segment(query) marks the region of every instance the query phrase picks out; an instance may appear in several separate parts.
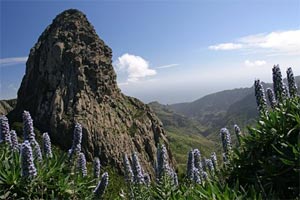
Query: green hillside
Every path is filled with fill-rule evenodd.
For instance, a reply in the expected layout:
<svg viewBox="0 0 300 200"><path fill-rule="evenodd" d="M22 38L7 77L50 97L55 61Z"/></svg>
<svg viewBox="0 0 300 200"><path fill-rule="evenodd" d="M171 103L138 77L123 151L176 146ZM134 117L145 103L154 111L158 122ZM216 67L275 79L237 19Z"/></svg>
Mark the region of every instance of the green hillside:
<svg viewBox="0 0 300 200"><path fill-rule="evenodd" d="M246 130L246 125L252 125L255 121L258 115L256 107L256 103L254 93L254 87L248 88L242 88L230 90L227 90L211 94L189 103L184 103L169 105L169 109L190 119L196 122L196 126L202 127L202 134L215 141L219 140L218 136L219 130L223 127L228 127L229 130L232 129L234 124L238 124L242 130ZM300 92L300 76L295 76L297 87ZM272 84L268 83L262 83L265 89L269 87L272 88Z"/></svg>
<svg viewBox="0 0 300 200"><path fill-rule="evenodd" d="M152 109L157 115L163 123L165 131L166 131L168 139L170 143L171 150L174 155L178 165L177 164L179 171L179 175L185 173L187 160L187 154L191 148L198 148L203 156L209 156L214 151L220 152L221 148L219 142L215 142L208 139L202 135L205 127L201 126L195 121L173 111L166 105L162 105L157 102L153 102L149 104Z"/></svg>
<svg viewBox="0 0 300 200"><path fill-rule="evenodd" d="M186 165L187 153L191 148L199 148L203 155L208 156L213 151L220 152L220 139L219 132L221 128L226 127L232 133L231 136L234 144L236 140L233 127L237 123L244 133L248 132L247 127L255 124L258 116L258 113L256 109L256 103L253 86L250 88L242 88L223 91L208 95L193 102L189 103L184 103L169 105L163 105L156 102L149 103L149 105L161 120L167 133L171 148L179 167L180 172L186 169L183 167ZM296 76L296 80L299 91L300 85L300 76ZM264 88L272 87L272 84L267 83L263 83Z"/></svg>

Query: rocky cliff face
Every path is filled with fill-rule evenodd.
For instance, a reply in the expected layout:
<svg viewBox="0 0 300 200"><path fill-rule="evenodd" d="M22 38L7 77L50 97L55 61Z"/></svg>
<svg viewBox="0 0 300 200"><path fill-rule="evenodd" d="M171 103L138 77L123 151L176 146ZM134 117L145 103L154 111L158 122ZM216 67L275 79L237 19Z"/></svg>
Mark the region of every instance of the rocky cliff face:
<svg viewBox="0 0 300 200"><path fill-rule="evenodd" d="M118 88L116 81L116 75L112 66L112 51L97 35L93 27L88 21L85 15L79 11L71 9L58 15L42 34L35 45L31 50L26 66L26 72L19 90L16 108L8 115L13 120L20 120L22 111L28 109L34 120L34 125L42 131L48 131L53 141L65 149L70 148L74 123L79 121L83 128L83 150L89 160L94 156L99 156L103 164L110 165L122 168L122 153L129 153L137 151L142 164L146 170L152 174L156 151L156 144L161 143L168 145L161 123L149 107L137 99L123 95Z"/></svg>

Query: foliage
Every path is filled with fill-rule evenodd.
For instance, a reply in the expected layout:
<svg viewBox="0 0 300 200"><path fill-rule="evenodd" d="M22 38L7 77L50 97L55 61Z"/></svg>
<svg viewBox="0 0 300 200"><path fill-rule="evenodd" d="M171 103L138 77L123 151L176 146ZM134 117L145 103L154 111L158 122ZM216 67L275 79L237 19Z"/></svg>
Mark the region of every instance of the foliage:
<svg viewBox="0 0 300 200"><path fill-rule="evenodd" d="M123 193L121 193L119 199L140 199L145 200L149 199L166 200L177 200L190 199L219 200L248 199L257 200L262 199L261 194L257 193L253 188L246 190L244 188L240 187L238 183L233 187L228 187L230 186L216 176L213 179L202 184L191 184L188 180L184 181L178 186L172 184L172 181L166 178L159 182L150 186L141 185L137 186L131 186L129 189L133 192L131 197L127 190L123 190Z"/></svg>
<svg viewBox="0 0 300 200"><path fill-rule="evenodd" d="M81 126L77 123L75 127L73 145L68 155L60 150L56 149L52 151L50 138L47 133L42 134L45 136L43 141L44 159L42 159L42 153L39 144L36 140L32 120L29 112L24 111L23 115L24 119L23 131L25 140L21 145L18 145L18 139L16 136L14 144L3 141L0 142L0 199L81 199L84 197L89 199L96 198L102 198L108 182L108 173L104 173L106 177L104 181L94 177L91 169L87 169L84 153L80 152L81 146ZM6 126L1 126L0 132L3 133L3 130L9 130L8 121L1 118L1 123ZM15 132L12 129L11 133ZM100 186L95 189L97 185ZM71 159L70 152L72 156Z"/></svg>
<svg viewBox="0 0 300 200"><path fill-rule="evenodd" d="M22 177L20 165L20 155L18 151L14 151L12 152L8 146L1 144L0 147L0 158L2 161L0 164L0 195L1 193L0 199L51 199L55 198L62 199L79 199L83 196L92 198L92 189L96 187L97 180L89 176L87 177L82 177L79 173L71 172L67 162L67 155L60 152L55 151L52 158L40 163L36 162L37 172L37 176L31 179L26 179Z"/></svg>
<svg viewBox="0 0 300 200"><path fill-rule="evenodd" d="M277 106L275 110L271 111L267 114L262 114L258 122L257 127L249 127L249 134L242 139L243 143L239 150L236 150L227 170L230 170L228 179L231 184L233 184L238 180L242 186L253 185L258 190L262 191L265 195L265 197L273 191L278 198L294 198L299 195L300 149L299 143L300 123L300 97L289 99L287 99L282 103Z"/></svg>
<svg viewBox="0 0 300 200"><path fill-rule="evenodd" d="M167 152L163 144L158 150L155 168L156 178L150 182L150 176L143 169L139 162L137 153L134 153L130 161L124 154L125 173L126 181L121 178L116 169L106 167L100 182L100 160L95 160L94 169L92 163L87 163L84 155L81 151L81 142L82 134L80 124L76 124L72 146L68 155L57 149L53 149L53 153L50 157L51 145L49 136L44 133L44 154L48 152L48 156L39 160L32 155L31 148L39 145L35 138L35 133L29 113L25 121L25 138L30 138L34 143L24 142L21 146L21 151L26 146L28 154L23 150L21 153L16 139L16 146L9 142L0 142L0 199L115 199L136 199L140 200L155 199L163 200L192 199L214 199L218 200L245 199L299 199L300 146L300 98L296 93L297 88L294 81L292 71L288 69L289 90L283 88L282 79L279 67L275 65L273 77L276 83L274 91L278 98L269 98L272 110L268 110L263 88L260 81L256 81L256 92L258 109L260 114L256 126L248 127L248 135L242 134L238 126L234 125L237 147L232 146L230 132L225 128L221 129L221 136L225 158L223 165L218 165L217 158L220 147L209 141L201 140L201 136L189 134L181 135L177 133L184 129L177 128L170 128L167 133L171 144L171 148L175 153L175 157L180 164L180 171L183 172L183 161L188 164L186 174L181 173L181 180L178 185L177 174L169 163ZM36 170L33 176L24 176L24 169L23 164L28 161ZM3 117L1 129L3 136L8 136L9 130L8 123ZM218 153L209 154L215 146ZM186 154L181 153L190 151L188 163ZM16 124L17 131L22 130L20 125ZM272 90L268 88L269 94L273 95Z"/></svg>
<svg viewBox="0 0 300 200"><path fill-rule="evenodd" d="M211 141L200 135L183 134L179 131L175 129L171 130L167 130L167 136L170 143L170 148L177 163L177 166L179 174L179 179L181 179L186 171L187 155L186 157L187 153L190 149L199 148L203 156L210 156L210 154L214 149L218 153L222 152L221 151L221 145Z"/></svg>

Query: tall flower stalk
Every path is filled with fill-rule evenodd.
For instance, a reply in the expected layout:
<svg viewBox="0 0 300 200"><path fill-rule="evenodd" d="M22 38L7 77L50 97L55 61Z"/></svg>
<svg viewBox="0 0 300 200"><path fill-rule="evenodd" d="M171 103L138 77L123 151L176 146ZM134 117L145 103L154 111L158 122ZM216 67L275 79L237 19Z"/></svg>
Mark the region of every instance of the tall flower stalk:
<svg viewBox="0 0 300 200"><path fill-rule="evenodd" d="M172 177L173 175L172 169L170 168L169 164L169 160L167 150L165 146L166 145L162 145L162 146L158 148L157 153L157 164L156 171L158 180L161 180L164 176L168 175L166 176Z"/></svg>
<svg viewBox="0 0 300 200"><path fill-rule="evenodd" d="M46 132L44 133L43 134L43 149L44 153L47 158L51 158L53 157L51 145L51 141L49 136L47 132Z"/></svg>
<svg viewBox="0 0 300 200"><path fill-rule="evenodd" d="M273 84L275 96L277 102L282 102L283 98L283 84L281 70L280 71L279 65L274 65L272 69L273 75Z"/></svg>
<svg viewBox="0 0 300 200"><path fill-rule="evenodd" d="M274 93L272 89L271 88L267 88L266 91L267 93L267 97L271 107L272 108L274 109L277 103L275 99Z"/></svg>
<svg viewBox="0 0 300 200"><path fill-rule="evenodd" d="M202 180L201 182L201 175L200 171L196 168L194 168L193 171L193 181L197 184L201 184Z"/></svg>
<svg viewBox="0 0 300 200"><path fill-rule="evenodd" d="M285 99L289 97L289 92L288 87L284 82L283 85L283 91L282 95L283 99Z"/></svg>
<svg viewBox="0 0 300 200"><path fill-rule="evenodd" d="M241 144L241 131L238 125L235 124L234 127L235 134L237 138L238 144L239 147Z"/></svg>
<svg viewBox="0 0 300 200"><path fill-rule="evenodd" d="M220 130L220 134L223 148L224 155L223 153L223 159L226 163L228 160L228 158L230 154L232 148L231 143L231 137L229 132L227 128L223 128Z"/></svg>
<svg viewBox="0 0 300 200"><path fill-rule="evenodd" d="M287 77L288 85L289 93L291 97L295 97L297 94L297 87L294 76L292 69L293 68L288 68L286 74L287 72Z"/></svg>
<svg viewBox="0 0 300 200"><path fill-rule="evenodd" d="M202 180L206 181L207 179L208 181L208 175L206 171L203 171L203 173L201 175Z"/></svg>
<svg viewBox="0 0 300 200"><path fill-rule="evenodd" d="M194 154L194 166L198 171L199 177L201 181L202 181L202 175L204 170L203 169L201 154L199 150L197 149L195 149L193 150ZM194 180L197 180L198 178L198 177L194 177ZM195 176L195 173L194 174Z"/></svg>
<svg viewBox="0 0 300 200"><path fill-rule="evenodd" d="M19 150L19 145L17 135L15 131L13 130L10 131L11 139L11 146L13 150Z"/></svg>
<svg viewBox="0 0 300 200"><path fill-rule="evenodd" d="M214 172L214 167L213 163L211 159L206 159L205 161L207 168L208 169L210 173Z"/></svg>
<svg viewBox="0 0 300 200"><path fill-rule="evenodd" d="M134 183L138 184L142 184L144 183L144 179L143 170L140 164L137 153L135 151L132 155L132 166L134 177Z"/></svg>
<svg viewBox="0 0 300 200"><path fill-rule="evenodd" d="M26 178L32 178L36 176L37 174L37 170L34 164L33 159L32 149L29 141L27 139L21 146L21 166L22 176Z"/></svg>
<svg viewBox="0 0 300 200"><path fill-rule="evenodd" d="M94 178L99 178L100 176L100 166L101 168L100 159L97 157L95 157L93 163L94 174Z"/></svg>
<svg viewBox="0 0 300 200"><path fill-rule="evenodd" d="M34 143L35 137L34 129L33 125L33 121L29 112L28 111L24 111L22 116L23 118L23 128L24 140L29 140L31 144L33 141Z"/></svg>
<svg viewBox="0 0 300 200"><path fill-rule="evenodd" d="M10 132L9 123L7 117L3 115L3 116L0 117L0 142L4 142L11 146L11 136Z"/></svg>
<svg viewBox="0 0 300 200"><path fill-rule="evenodd" d="M104 194L105 190L106 189L108 185L108 181L109 177L107 172L106 172L102 175L101 179L98 184L94 191L94 193L93 191L95 197L101 199Z"/></svg>
<svg viewBox="0 0 300 200"><path fill-rule="evenodd" d="M81 151L82 134L82 126L78 123L76 123L75 126L73 134L73 141L71 149L69 149L69 159L72 159L73 155L78 155Z"/></svg>
<svg viewBox="0 0 300 200"><path fill-rule="evenodd" d="M79 156L77 161L78 163L77 162L79 173L80 171L83 177L87 176L87 172L86 159L84 153L79 153Z"/></svg>
<svg viewBox="0 0 300 200"><path fill-rule="evenodd" d="M40 146L36 140L34 139L31 143L33 149L34 159L35 160L39 161L37 162L42 162L42 154Z"/></svg>
<svg viewBox="0 0 300 200"><path fill-rule="evenodd" d="M188 155L187 170L187 178L192 181L193 179L194 181L194 167L195 169L194 160L194 151L192 150L190 150Z"/></svg>
<svg viewBox="0 0 300 200"><path fill-rule="evenodd" d="M195 149L193 150L194 154L194 164L196 168L200 171L202 171L202 168L201 155L200 151L197 149Z"/></svg>
<svg viewBox="0 0 300 200"><path fill-rule="evenodd" d="M217 164L218 166L217 161L217 157L215 152L214 151L211 155L211 159L214 169L217 170Z"/></svg>
<svg viewBox="0 0 300 200"><path fill-rule="evenodd" d="M124 153L123 156L123 162L125 175L125 179L127 183L133 183L133 179L134 175L132 170L131 165L128 158L127 154Z"/></svg>
<svg viewBox="0 0 300 200"><path fill-rule="evenodd" d="M42 161L42 155L41 151L40 146L36 140L35 137L34 129L33 125L33 121L29 112L28 111L24 111L22 116L23 118L23 128L24 140L28 140L30 143L33 149L34 160L35 159L37 159L39 163L40 162Z"/></svg>
<svg viewBox="0 0 300 200"><path fill-rule="evenodd" d="M261 80L255 80L254 84L255 92L256 101L258 110L261 112L267 111L266 110L266 100L264 90L262 85L260 81Z"/></svg>

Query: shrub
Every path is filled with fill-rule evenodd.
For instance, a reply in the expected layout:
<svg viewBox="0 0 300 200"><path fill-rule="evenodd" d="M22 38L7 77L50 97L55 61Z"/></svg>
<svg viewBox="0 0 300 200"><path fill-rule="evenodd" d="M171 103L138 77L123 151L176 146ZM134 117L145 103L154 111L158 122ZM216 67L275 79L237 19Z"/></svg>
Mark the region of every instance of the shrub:
<svg viewBox="0 0 300 200"><path fill-rule="evenodd" d="M292 98L287 98L288 94L283 98L282 80L278 65L273 68L274 87L277 101L276 107L273 104L274 109L265 112L261 112L256 127L248 127L249 134L242 138L242 144L239 149L235 149L229 164L224 172L227 174L228 182L233 186L237 181L244 187L253 186L257 191L261 191L265 198L282 198L287 199L299 197L300 145L299 147L300 125L300 100L299 96L293 93ZM288 70L289 81L295 80L291 76L291 70ZM289 83L290 88L293 88L294 83ZM261 111L259 104L257 108Z"/></svg>

